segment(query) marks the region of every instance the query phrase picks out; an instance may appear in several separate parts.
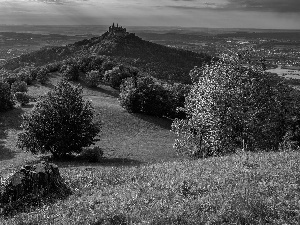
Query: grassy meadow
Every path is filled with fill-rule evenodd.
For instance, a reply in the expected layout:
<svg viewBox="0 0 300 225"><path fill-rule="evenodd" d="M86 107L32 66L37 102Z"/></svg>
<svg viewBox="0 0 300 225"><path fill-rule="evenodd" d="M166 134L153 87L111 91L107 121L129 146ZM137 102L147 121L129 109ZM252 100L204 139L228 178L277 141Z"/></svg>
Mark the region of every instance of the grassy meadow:
<svg viewBox="0 0 300 225"><path fill-rule="evenodd" d="M119 92L106 86L101 86L92 89L84 88L84 98L93 102L96 114L100 114L103 125L101 140L95 144L103 149L105 158L102 162L96 163L74 161L54 161L59 167L62 176L68 185L72 188L73 194L66 199L43 203L38 207L27 207L22 211L8 217L0 217L0 224L91 224L95 225L106 224L300 224L300 152L254 153L240 152L233 155L196 160L185 159L178 157L172 147L175 136L170 132L171 126L171 121L140 114L130 114L120 107L117 98ZM0 177L6 177L23 164L37 161L41 159L40 155L34 156L15 147L17 135L20 131L21 115L33 108L34 102L24 107L17 107L11 111L0 114ZM30 86L28 94L36 98L51 89L59 79L58 74L54 74L47 85L43 86L37 85Z"/></svg>

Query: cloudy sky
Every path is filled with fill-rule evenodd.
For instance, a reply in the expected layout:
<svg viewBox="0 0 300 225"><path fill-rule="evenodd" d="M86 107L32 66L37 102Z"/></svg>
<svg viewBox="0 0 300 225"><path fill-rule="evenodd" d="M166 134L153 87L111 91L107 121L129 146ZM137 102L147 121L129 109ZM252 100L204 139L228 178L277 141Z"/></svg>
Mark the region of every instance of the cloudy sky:
<svg viewBox="0 0 300 225"><path fill-rule="evenodd" d="M22 24L45 25L107 25L116 22L126 26L172 26L195 27L256 28L300 29L300 0L0 0L0 24Z"/></svg>

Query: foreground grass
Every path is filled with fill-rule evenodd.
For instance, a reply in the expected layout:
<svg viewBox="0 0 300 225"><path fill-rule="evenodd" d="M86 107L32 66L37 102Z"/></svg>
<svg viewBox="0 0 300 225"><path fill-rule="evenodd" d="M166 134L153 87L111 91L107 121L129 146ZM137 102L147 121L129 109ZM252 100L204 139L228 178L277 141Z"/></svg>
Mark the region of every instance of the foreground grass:
<svg viewBox="0 0 300 225"><path fill-rule="evenodd" d="M179 162L162 163L137 167L107 167L65 168L61 169L61 173L73 190L74 194L67 199L50 204L46 204L30 212L18 214L11 218L0 219L0 224L299 224L300 220L299 210L300 192L300 154L293 152L283 153L240 154L232 156L193 161L186 160Z"/></svg>

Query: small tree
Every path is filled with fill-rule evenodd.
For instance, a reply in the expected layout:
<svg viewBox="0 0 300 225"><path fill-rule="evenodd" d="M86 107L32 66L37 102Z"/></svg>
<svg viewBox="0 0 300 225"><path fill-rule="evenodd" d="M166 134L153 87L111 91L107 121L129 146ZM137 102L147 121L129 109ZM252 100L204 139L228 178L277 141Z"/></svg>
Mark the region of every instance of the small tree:
<svg viewBox="0 0 300 225"><path fill-rule="evenodd" d="M82 99L82 89L78 86L74 86L64 80L56 86L54 90L49 92L39 101L31 112L23 116L23 120L22 127L24 131L18 136L18 146L32 152L34 154L39 152L43 153L48 152L52 153L54 157L63 157L69 153L80 153L83 147L89 146L96 141L95 137L100 131L101 127L99 122L93 122L94 119L93 110L91 103Z"/></svg>

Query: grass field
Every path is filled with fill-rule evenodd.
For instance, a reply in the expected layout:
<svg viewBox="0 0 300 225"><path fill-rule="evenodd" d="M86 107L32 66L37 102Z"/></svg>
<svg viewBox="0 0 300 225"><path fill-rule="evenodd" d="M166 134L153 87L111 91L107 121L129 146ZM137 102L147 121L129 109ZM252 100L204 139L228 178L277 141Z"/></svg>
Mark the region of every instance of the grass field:
<svg viewBox="0 0 300 225"><path fill-rule="evenodd" d="M37 208L32 208L8 218L0 218L0 224L158 224L300 224L300 153L296 152L261 153L248 153L242 152L230 156L196 160L181 159L177 157L172 147L175 136L170 132L171 121L139 114L135 115L128 113L119 106L117 98L118 92L106 86L101 86L95 89L84 89L84 98L92 100L96 113L100 113L103 123L103 130L100 141L95 144L102 148L107 159L100 163L88 163L72 161L58 161L54 162L60 167L61 174L73 191L72 195L66 199L44 204ZM34 102L25 108L17 108L12 111L0 114L0 175L4 176L26 161L38 160L38 158L28 153L24 153L14 146L21 121L20 116L25 112L31 110ZM36 97L51 89L59 79L57 74L52 76L49 84L45 86L38 85L30 87L29 94Z"/></svg>

